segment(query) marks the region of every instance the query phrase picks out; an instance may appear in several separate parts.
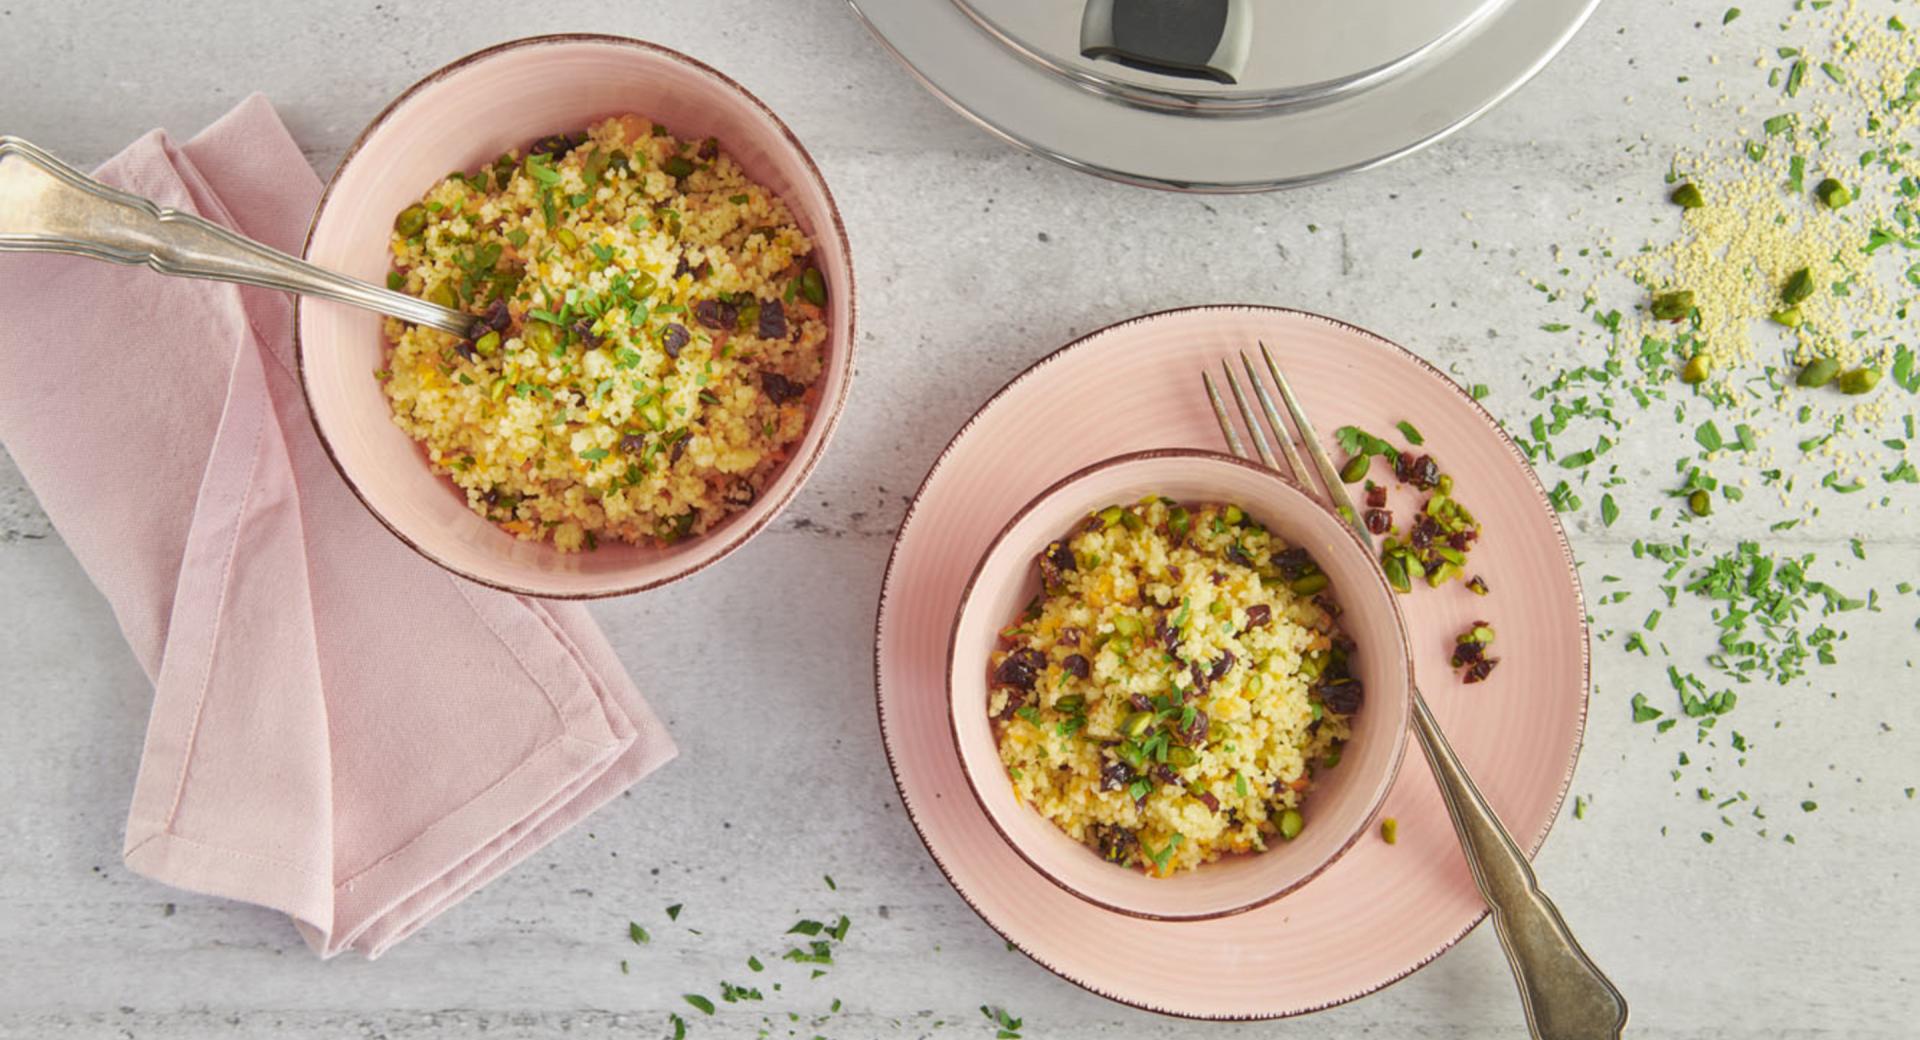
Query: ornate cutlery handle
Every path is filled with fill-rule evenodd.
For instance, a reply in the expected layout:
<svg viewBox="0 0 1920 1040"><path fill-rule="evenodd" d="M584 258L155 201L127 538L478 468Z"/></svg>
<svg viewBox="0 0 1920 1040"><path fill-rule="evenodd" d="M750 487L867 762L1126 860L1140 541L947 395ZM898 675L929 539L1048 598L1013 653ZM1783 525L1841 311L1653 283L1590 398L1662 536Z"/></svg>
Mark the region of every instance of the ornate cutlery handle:
<svg viewBox="0 0 1920 1040"><path fill-rule="evenodd" d="M1414 726L1443 796L1477 886L1491 908L1494 924L1515 976L1532 1034L1545 1040L1612 1040L1619 1037L1627 1017L1627 1004L1620 993L1582 950L1552 902L1540 889L1527 860L1476 787L1441 732L1422 694L1414 692Z"/></svg>
<svg viewBox="0 0 1920 1040"><path fill-rule="evenodd" d="M474 317L321 268L190 214L158 206L150 200L103 185L26 141L0 135L0 250L68 253L123 264L147 266L163 274L247 284L333 300L465 336Z"/></svg>

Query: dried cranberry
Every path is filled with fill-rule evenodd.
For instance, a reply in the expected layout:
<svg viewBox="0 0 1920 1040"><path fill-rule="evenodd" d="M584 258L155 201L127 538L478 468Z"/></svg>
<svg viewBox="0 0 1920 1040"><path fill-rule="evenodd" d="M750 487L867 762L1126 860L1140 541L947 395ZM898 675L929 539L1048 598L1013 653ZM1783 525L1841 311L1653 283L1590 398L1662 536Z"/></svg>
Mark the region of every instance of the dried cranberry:
<svg viewBox="0 0 1920 1040"><path fill-rule="evenodd" d="M1364 516L1366 529L1375 534L1384 534L1392 528L1392 516L1390 510L1375 508L1367 510Z"/></svg>
<svg viewBox="0 0 1920 1040"><path fill-rule="evenodd" d="M1057 641L1059 645L1075 647L1079 647L1083 633L1079 628L1068 626L1059 631Z"/></svg>
<svg viewBox="0 0 1920 1040"><path fill-rule="evenodd" d="M1115 759L1110 759L1103 764L1101 771L1101 789L1107 791L1116 791L1124 789L1133 781L1135 773L1125 762Z"/></svg>
<svg viewBox="0 0 1920 1040"><path fill-rule="evenodd" d="M470 362L477 362L478 354L472 341L462 340L456 344L454 349L458 355Z"/></svg>
<svg viewBox="0 0 1920 1040"><path fill-rule="evenodd" d="M1219 571L1214 571L1209 575L1211 583L1217 586L1225 583L1227 579L1227 575Z"/></svg>
<svg viewBox="0 0 1920 1040"><path fill-rule="evenodd" d="M1293 547L1274 554L1271 558L1271 564L1280 571L1282 577L1289 581L1296 579L1316 567L1314 560L1305 549Z"/></svg>
<svg viewBox="0 0 1920 1040"><path fill-rule="evenodd" d="M1254 565L1254 561L1238 543L1234 543L1226 549L1224 556L1227 561L1251 569Z"/></svg>
<svg viewBox="0 0 1920 1040"><path fill-rule="evenodd" d="M1483 681L1487 678L1498 663L1498 659L1484 657L1471 665L1462 676L1463 682L1469 684L1475 684Z"/></svg>
<svg viewBox="0 0 1920 1040"><path fill-rule="evenodd" d="M1256 604L1247 608L1246 613L1248 630L1262 627L1270 622L1272 613L1270 605L1265 604Z"/></svg>
<svg viewBox="0 0 1920 1040"><path fill-rule="evenodd" d="M675 440L672 448L669 453L670 459L670 464L676 463L683 457L689 438L688 436L683 435Z"/></svg>
<svg viewBox="0 0 1920 1040"><path fill-rule="evenodd" d="M713 137L703 138L696 150L696 157L703 160L711 160L718 155L718 146L717 139Z"/></svg>
<svg viewBox="0 0 1920 1040"><path fill-rule="evenodd" d="M1413 469L1414 457L1409 453L1401 452L1394 457L1394 474L1397 480L1402 483L1410 483L1413 477Z"/></svg>
<svg viewBox="0 0 1920 1040"><path fill-rule="evenodd" d="M1364 691L1362 685L1356 678L1340 678L1326 681L1319 688L1322 703L1328 711L1343 715L1351 715L1359 709L1363 700Z"/></svg>
<svg viewBox="0 0 1920 1040"><path fill-rule="evenodd" d="M1126 864L1131 861L1139 844L1137 836L1130 830L1115 824L1096 824L1088 830L1092 845L1104 859L1111 863Z"/></svg>
<svg viewBox="0 0 1920 1040"><path fill-rule="evenodd" d="M1192 685L1186 692L1186 696L1190 697L1197 693L1205 693L1211 684L1210 674L1197 661L1189 664L1189 672L1193 681Z"/></svg>
<svg viewBox="0 0 1920 1040"><path fill-rule="evenodd" d="M1090 663L1086 657L1078 653L1067 656L1061 663L1063 670L1079 678L1084 679L1088 678L1090 674Z"/></svg>
<svg viewBox="0 0 1920 1040"><path fill-rule="evenodd" d="M1454 667L1460 667L1477 662L1484 656L1484 647L1481 643L1469 640L1455 644L1451 660Z"/></svg>
<svg viewBox="0 0 1920 1040"><path fill-rule="evenodd" d="M1219 812L1220 804L1217 798L1209 792L1205 791L1195 792L1195 797L1205 805L1212 812Z"/></svg>
<svg viewBox="0 0 1920 1040"><path fill-rule="evenodd" d="M1214 662L1208 674L1209 681L1217 681L1227 674L1237 660L1236 656L1230 651L1225 651L1220 659Z"/></svg>
<svg viewBox="0 0 1920 1040"><path fill-rule="evenodd" d="M1038 565L1044 587L1050 591L1057 591L1062 585L1065 573L1076 569L1077 563L1071 548L1063 541L1053 541L1040 556Z"/></svg>
<svg viewBox="0 0 1920 1040"><path fill-rule="evenodd" d="M496 331L505 331L511 323L511 317L505 300L496 298L489 306L482 318L488 327Z"/></svg>
<svg viewBox="0 0 1920 1040"><path fill-rule="evenodd" d="M1163 647L1170 653L1176 650L1180 641L1179 631L1163 616L1156 622L1156 635Z"/></svg>
<svg viewBox="0 0 1920 1040"><path fill-rule="evenodd" d="M1421 455L1411 464L1409 482L1419 489L1425 490L1436 486L1439 482L1441 474L1438 464L1430 455Z"/></svg>
<svg viewBox="0 0 1920 1040"><path fill-rule="evenodd" d="M1451 533L1447 539L1448 545L1455 550L1463 552L1467 550L1472 539L1470 533L1466 531Z"/></svg>
<svg viewBox="0 0 1920 1040"><path fill-rule="evenodd" d="M1180 726L1178 732L1182 739L1190 746L1199 747L1203 745L1209 732L1210 726L1209 720L1205 711L1196 709L1193 713L1192 719Z"/></svg>
<svg viewBox="0 0 1920 1040"><path fill-rule="evenodd" d="M1438 484L1441 474L1437 461L1429 455L1414 455L1410 453L1402 453L1396 459L1394 468L1396 477L1401 483L1410 484L1420 489L1430 489Z"/></svg>
<svg viewBox="0 0 1920 1040"><path fill-rule="evenodd" d="M728 485L724 495L725 501L736 508L744 508L752 503L757 496L757 492L751 482L745 478L737 478Z"/></svg>
<svg viewBox="0 0 1920 1040"><path fill-rule="evenodd" d="M1175 771L1167 765L1162 764L1155 766L1155 776L1164 783L1176 785L1182 783L1181 779Z"/></svg>
<svg viewBox="0 0 1920 1040"><path fill-rule="evenodd" d="M603 338L592 331L592 323L584 319L572 325L572 331L591 347L597 347Z"/></svg>
<svg viewBox="0 0 1920 1040"><path fill-rule="evenodd" d="M547 155L556 160L562 157L588 138L585 133L556 133L541 138L530 145L528 151L528 155Z"/></svg>
<svg viewBox="0 0 1920 1040"><path fill-rule="evenodd" d="M778 339L785 338L788 332L788 324L783 303L777 299L761 302L757 319L756 334L762 339Z"/></svg>
<svg viewBox="0 0 1920 1040"><path fill-rule="evenodd" d="M1365 504L1370 507L1377 508L1384 508L1387 502L1387 491L1385 487L1369 483L1365 492Z"/></svg>
<svg viewBox="0 0 1920 1040"><path fill-rule="evenodd" d="M1153 710L1153 706L1150 700L1144 694L1136 693L1129 696L1129 704L1138 711L1149 711Z"/></svg>
<svg viewBox="0 0 1920 1040"><path fill-rule="evenodd" d="M676 322L667 324L662 333L662 348L671 359L677 359L681 350L690 340L690 332L682 325Z"/></svg>
<svg viewBox="0 0 1920 1040"><path fill-rule="evenodd" d="M694 306L694 314L697 321L704 326L719 331L731 331L736 327L738 319L738 308L733 304L716 299L704 299L696 302Z"/></svg>
<svg viewBox="0 0 1920 1040"><path fill-rule="evenodd" d="M642 434L633 433L624 435L619 442L619 447L623 452L631 454L638 454L645 450L646 442L646 437Z"/></svg>
<svg viewBox="0 0 1920 1040"><path fill-rule="evenodd" d="M1183 572L1181 568L1175 565L1167 565L1167 571L1171 581L1177 583L1183 580Z"/></svg>
<svg viewBox="0 0 1920 1040"><path fill-rule="evenodd" d="M1021 692L1016 689L1007 694L1005 703L1000 713L994 716L996 720L1005 722L1012 719L1020 708L1024 705L1025 697Z"/></svg>
<svg viewBox="0 0 1920 1040"><path fill-rule="evenodd" d="M993 679L995 684L1030 691L1046 664L1045 656L1035 649L1023 647L1015 650L1006 657L994 672Z"/></svg>
<svg viewBox="0 0 1920 1040"><path fill-rule="evenodd" d="M776 372L761 372L762 388L770 399L777 405L801 397L805 392L805 386L795 382Z"/></svg>

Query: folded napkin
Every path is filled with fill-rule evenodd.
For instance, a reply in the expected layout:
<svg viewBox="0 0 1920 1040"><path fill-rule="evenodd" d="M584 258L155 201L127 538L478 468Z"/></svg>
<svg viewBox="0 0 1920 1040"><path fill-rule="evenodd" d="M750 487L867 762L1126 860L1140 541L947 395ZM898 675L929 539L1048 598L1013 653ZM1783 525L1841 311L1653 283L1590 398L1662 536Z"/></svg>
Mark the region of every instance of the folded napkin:
<svg viewBox="0 0 1920 1040"><path fill-rule="evenodd" d="M351 948L375 956L672 757L675 748L583 607L507 595L459 579L415 554L375 522L332 469L311 426L292 360L292 298L280 292L193 281L78 258L0 255L0 437L67 544L107 599L156 691L127 826L124 860L133 871L172 885L285 911L323 957ZM269 103L255 96L183 146L156 130L99 169L100 179L297 254L321 186Z"/></svg>

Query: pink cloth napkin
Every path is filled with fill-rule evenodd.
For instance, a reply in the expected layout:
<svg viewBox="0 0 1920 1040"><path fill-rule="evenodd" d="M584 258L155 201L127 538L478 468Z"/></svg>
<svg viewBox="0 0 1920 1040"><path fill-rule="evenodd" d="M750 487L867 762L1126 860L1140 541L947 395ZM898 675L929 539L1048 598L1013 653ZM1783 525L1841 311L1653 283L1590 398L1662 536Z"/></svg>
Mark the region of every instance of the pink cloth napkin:
<svg viewBox="0 0 1920 1040"><path fill-rule="evenodd" d="M501 594L454 577L406 548L367 513L332 469L311 427L291 359L292 299L283 293L165 277L148 271L69 257L0 256L0 438L114 613L156 691L127 826L124 860L132 870L171 885L281 909L323 957L352 947L374 957L676 754L672 743L583 607ZM98 170L101 179L297 254L322 187L268 102L256 95L183 146L153 131Z"/></svg>

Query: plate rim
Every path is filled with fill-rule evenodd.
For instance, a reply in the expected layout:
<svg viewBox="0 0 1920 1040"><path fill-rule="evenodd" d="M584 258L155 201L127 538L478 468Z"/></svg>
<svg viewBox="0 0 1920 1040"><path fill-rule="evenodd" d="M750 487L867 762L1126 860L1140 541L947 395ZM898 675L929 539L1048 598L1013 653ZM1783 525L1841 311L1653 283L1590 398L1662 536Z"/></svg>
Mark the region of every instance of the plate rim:
<svg viewBox="0 0 1920 1040"><path fill-rule="evenodd" d="M1369 158L1305 174L1237 180L1179 180L1129 172L1044 145L995 122L960 101L910 60L867 12L877 0L845 0L857 19L880 46L928 92L956 113L1001 141L1068 168L1127 185L1186 193L1215 194L1250 193L1305 186L1383 165L1421 150L1472 124L1534 79L1584 28L1599 5L1599 0L1566 0L1577 8L1548 49L1529 60L1508 82L1468 106L1464 112L1435 130L1396 145ZM1045 75L1019 54L1009 55L1023 66ZM967 13L958 12L971 31L979 31ZM1491 12L1486 18L1497 19L1501 12Z"/></svg>
<svg viewBox="0 0 1920 1040"><path fill-rule="evenodd" d="M929 466L903 513L885 566L875 616L873 662L876 720L889 773L914 833L950 888L991 931L1049 973L1086 991L1119 1004L1171 1018L1196 1021L1245 1022L1290 1019L1343 1005L1383 990L1411 976L1454 947L1491 914L1483 907L1456 933L1401 972L1367 988L1309 1005L1274 1013L1207 1014L1170 1009L1125 996L1064 971L1027 948L993 920L959 884L926 833L902 781L888 732L882 670L889 600L903 537L916 515L929 484L940 473L963 437L979 423L986 411L1017 386L1069 353L1105 335L1134 325L1206 312L1246 312L1258 315L1287 316L1325 324L1363 336L1406 357L1441 382L1476 412L1524 472L1537 504L1549 520L1573 592L1583 638L1579 641L1582 691L1572 749L1551 806L1538 832L1518 841L1530 862L1538 855L1563 810L1584 746L1593 690L1591 628L1584 589L1565 530L1534 468L1506 430L1467 390L1426 359L1390 339L1350 322L1305 309L1253 303L1215 303L1166 308L1125 317L1072 339L1023 368L992 394L960 425Z"/></svg>

